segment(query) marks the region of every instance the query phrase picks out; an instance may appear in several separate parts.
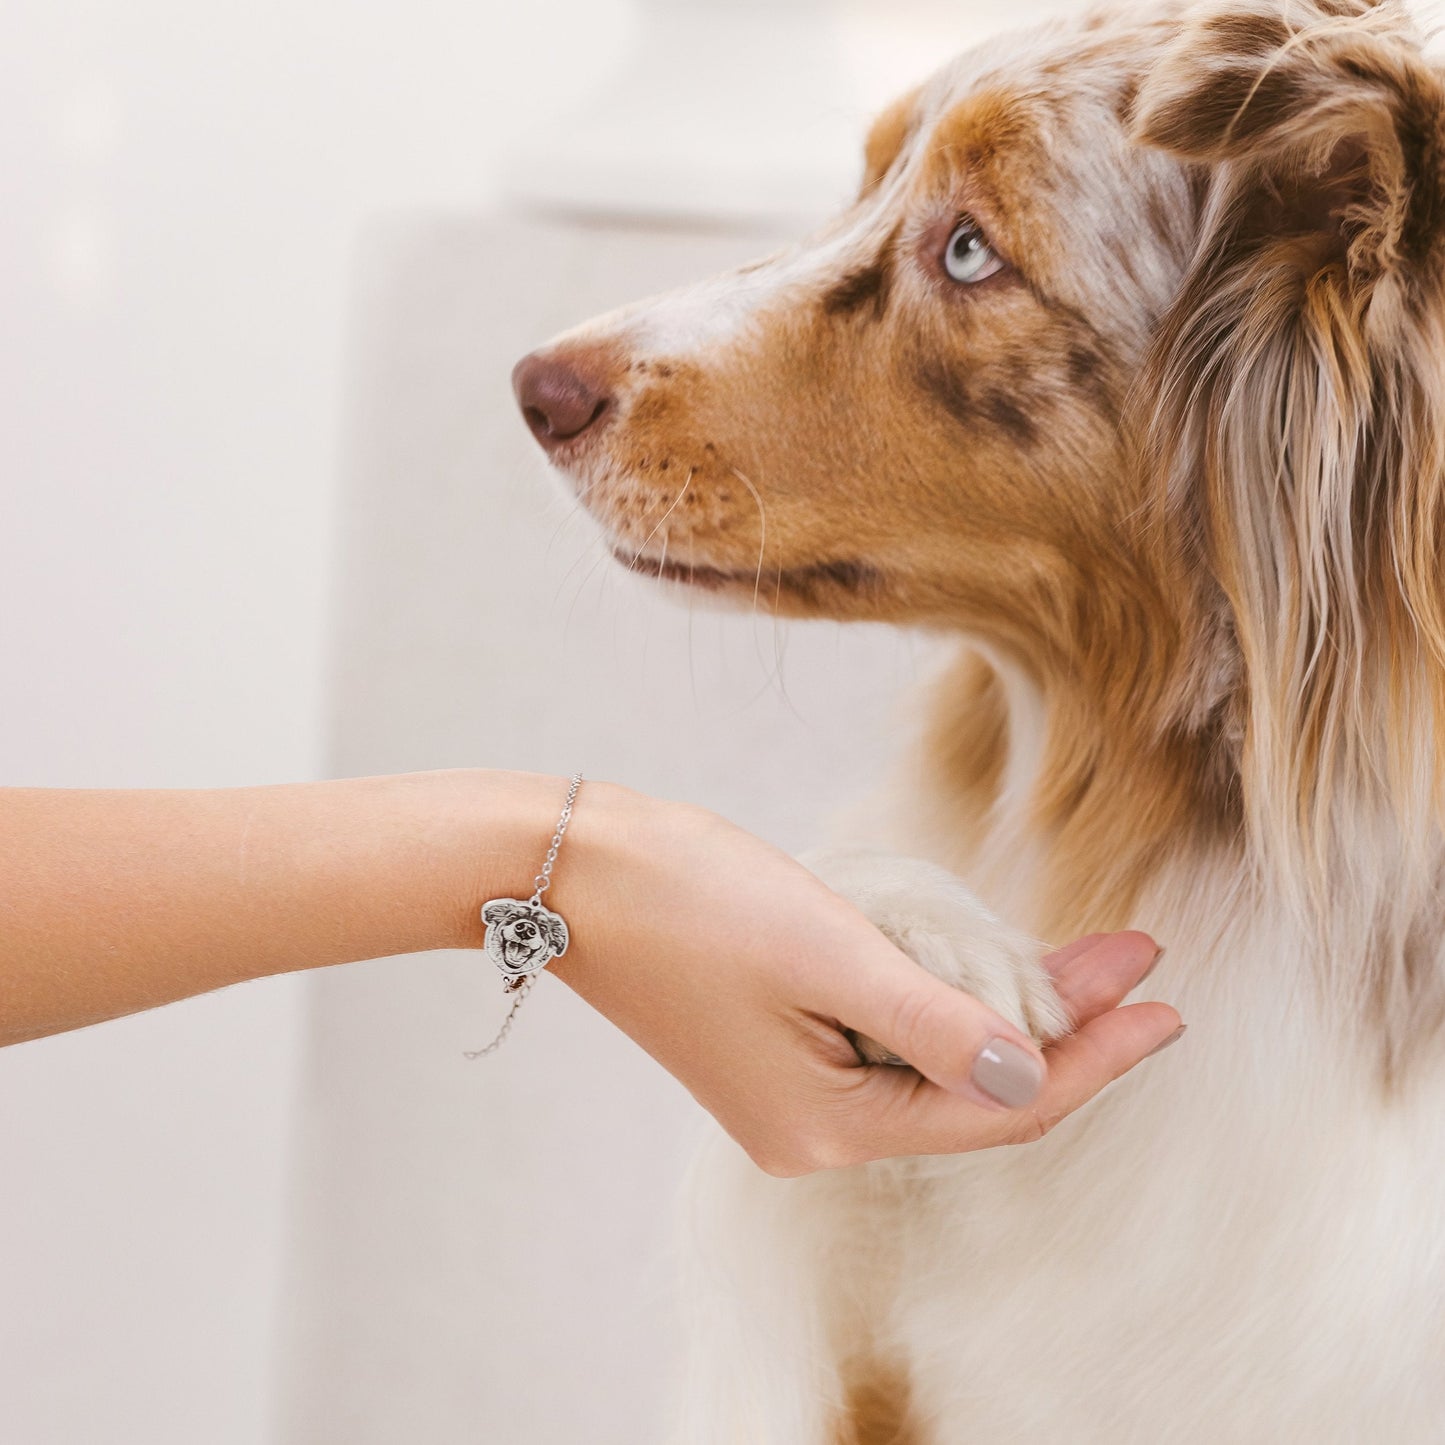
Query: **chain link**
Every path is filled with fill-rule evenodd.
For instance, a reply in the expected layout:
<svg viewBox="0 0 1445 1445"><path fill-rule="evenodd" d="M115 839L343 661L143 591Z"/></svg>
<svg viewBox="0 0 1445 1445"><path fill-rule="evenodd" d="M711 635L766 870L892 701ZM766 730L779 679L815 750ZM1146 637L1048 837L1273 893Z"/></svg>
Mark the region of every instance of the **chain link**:
<svg viewBox="0 0 1445 1445"><path fill-rule="evenodd" d="M535 980L535 976L527 976L518 982L513 1002L497 1034L489 1044L478 1050L464 1052L464 1059L473 1060L485 1057L501 1047L506 1040L512 1028L516 1015Z"/></svg>
<svg viewBox="0 0 1445 1445"><path fill-rule="evenodd" d="M551 875L561 844L572 814L573 806L582 781L582 774L578 772L572 775L568 793L554 834L540 873L534 877L534 891L531 897L532 903L540 903L541 895L551 886Z"/></svg>

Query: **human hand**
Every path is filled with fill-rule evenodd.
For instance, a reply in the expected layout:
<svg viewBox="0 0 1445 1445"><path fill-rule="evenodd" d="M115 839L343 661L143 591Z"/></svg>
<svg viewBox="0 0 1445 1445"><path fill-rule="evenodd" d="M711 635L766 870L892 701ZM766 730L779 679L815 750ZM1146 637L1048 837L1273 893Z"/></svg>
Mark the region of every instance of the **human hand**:
<svg viewBox="0 0 1445 1445"><path fill-rule="evenodd" d="M550 969L658 1059L768 1173L789 1176L895 1155L952 1153L1036 1139L1181 1030L1178 1012L1163 1003L1119 1004L1151 967L1159 948L1142 932L1087 936L1045 959L1075 1031L1043 1049L975 998L942 983L894 947L864 916L787 855L709 812L590 783L567 840L571 855L554 899L573 924L573 946ZM869 1036L912 1064L911 1068L864 1064L845 1031ZM1005 1105L979 1085L1009 1097Z"/></svg>

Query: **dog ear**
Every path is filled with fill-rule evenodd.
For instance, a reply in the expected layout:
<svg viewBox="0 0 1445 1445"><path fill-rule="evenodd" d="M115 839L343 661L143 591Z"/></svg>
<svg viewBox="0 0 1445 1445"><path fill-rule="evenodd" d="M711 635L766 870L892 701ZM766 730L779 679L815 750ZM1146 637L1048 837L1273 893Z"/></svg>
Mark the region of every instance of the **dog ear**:
<svg viewBox="0 0 1445 1445"><path fill-rule="evenodd" d="M504 926L518 916L523 910L512 900L491 900L482 909L482 919L485 924L492 926Z"/></svg>
<svg viewBox="0 0 1445 1445"><path fill-rule="evenodd" d="M1405 834L1431 835L1441 794L1439 737L1445 722L1445 420L1445 304L1441 276L1445 236L1445 94L1395 0L1282 0L1212 9L1190 27L1142 86L1135 108L1137 138L1173 152L1198 170L1204 192L1197 248L1137 388L1155 469L1168 477L1166 524L1198 563L1202 588L1220 600L1242 664L1243 787L1251 824L1266 856L1293 864L1293 881L1325 886L1327 857L1340 857L1360 819L1387 810Z"/></svg>
<svg viewBox="0 0 1445 1445"><path fill-rule="evenodd" d="M1345 263L1354 282L1367 283L1399 266L1422 265L1440 254L1444 181L1441 140L1445 98L1439 75L1421 54L1419 39L1399 0L1250 0L1207 11L1183 33L1142 87L1134 109L1136 139L1223 172L1218 178L1214 210L1228 212L1238 232L1272 238L1315 236L1318 264Z"/></svg>
<svg viewBox="0 0 1445 1445"><path fill-rule="evenodd" d="M565 953L569 942L569 933L565 922L559 915L553 914L547 919L546 927L548 940L555 956L560 956Z"/></svg>

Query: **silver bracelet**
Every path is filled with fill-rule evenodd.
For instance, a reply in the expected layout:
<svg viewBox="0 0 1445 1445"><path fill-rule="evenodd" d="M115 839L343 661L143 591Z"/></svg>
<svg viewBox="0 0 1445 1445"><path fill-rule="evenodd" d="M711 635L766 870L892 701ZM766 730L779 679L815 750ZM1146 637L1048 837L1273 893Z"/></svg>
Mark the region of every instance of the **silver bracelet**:
<svg viewBox="0 0 1445 1445"><path fill-rule="evenodd" d="M496 1037L485 1048L463 1054L468 1060L483 1057L498 1049L506 1039L521 1006L537 975L555 958L565 953L569 942L569 928L561 915L541 904L542 894L550 887L552 871L583 779L580 772L573 774L561 814L540 872L534 879L534 890L529 899L497 898L486 901L479 914L486 927L484 948L503 976L505 993L516 995Z"/></svg>

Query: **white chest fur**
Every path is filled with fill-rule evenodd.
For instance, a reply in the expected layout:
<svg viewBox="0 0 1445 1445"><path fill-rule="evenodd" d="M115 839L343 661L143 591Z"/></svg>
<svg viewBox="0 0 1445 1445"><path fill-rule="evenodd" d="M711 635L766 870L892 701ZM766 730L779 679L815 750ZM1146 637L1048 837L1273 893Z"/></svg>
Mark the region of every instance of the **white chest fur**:
<svg viewBox="0 0 1445 1445"><path fill-rule="evenodd" d="M980 1441L1177 1442L1188 1445L1445 1440L1445 1067L1415 1069L1406 1086L1387 1092L1365 1036L1322 1001L1306 944L1240 905L1241 891L1225 869L1180 864L1151 888L1146 917L1169 950L1147 991L1178 1006L1191 1027L1184 1045L1139 1068L1039 1144L953 1159L902 1161L796 1181L769 1180L721 1141L697 1169L693 1216L708 1221L690 1292L700 1325L683 1437L691 1445L834 1445L848 1374L878 1361L909 1383L913 1445Z"/></svg>

